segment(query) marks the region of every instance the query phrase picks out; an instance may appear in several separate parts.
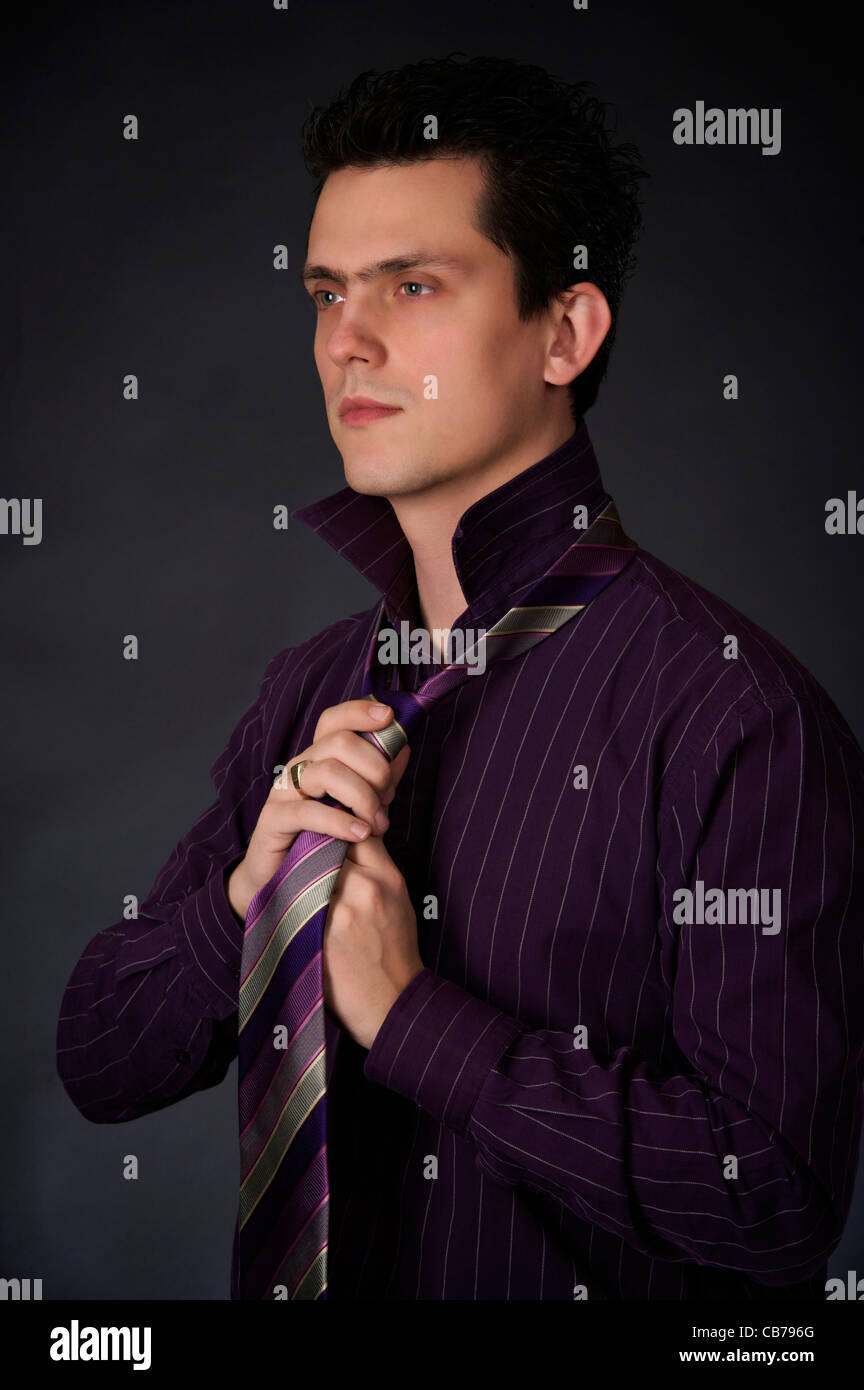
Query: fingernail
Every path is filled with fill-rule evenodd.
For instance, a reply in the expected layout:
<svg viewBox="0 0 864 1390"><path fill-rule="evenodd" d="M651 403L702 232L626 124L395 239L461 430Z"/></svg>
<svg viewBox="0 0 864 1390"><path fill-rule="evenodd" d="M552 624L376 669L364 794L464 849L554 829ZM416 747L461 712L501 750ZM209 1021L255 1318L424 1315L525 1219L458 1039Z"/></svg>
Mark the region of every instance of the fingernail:
<svg viewBox="0 0 864 1390"><path fill-rule="evenodd" d="M389 706L378 704L373 704L371 707L371 712L375 718L384 718L389 712Z"/></svg>
<svg viewBox="0 0 864 1390"><path fill-rule="evenodd" d="M366 825L357 821L352 821L350 827L351 832L358 838L364 838L369 832L369 827Z"/></svg>
<svg viewBox="0 0 864 1390"><path fill-rule="evenodd" d="M388 824L388 818L383 810L379 810L375 815L374 819L376 827L380 830L384 830Z"/></svg>

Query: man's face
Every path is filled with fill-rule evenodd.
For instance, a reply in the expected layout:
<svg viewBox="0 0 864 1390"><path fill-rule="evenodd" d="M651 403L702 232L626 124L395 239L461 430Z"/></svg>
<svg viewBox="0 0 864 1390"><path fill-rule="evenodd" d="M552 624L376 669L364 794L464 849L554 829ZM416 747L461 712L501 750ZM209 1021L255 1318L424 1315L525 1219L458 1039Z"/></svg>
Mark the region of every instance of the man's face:
<svg viewBox="0 0 864 1390"><path fill-rule="evenodd" d="M512 262L472 225L483 184L481 168L475 159L437 159L370 170L347 168L328 176L319 198L309 236L305 286L316 304L315 358L324 393L331 435L343 458L347 483L361 493L391 496L411 494L455 476L472 474L529 439L548 409L550 388L542 377L549 328L544 316L525 324L518 319ZM371 413L340 416L342 401L359 395L399 409L376 418ZM378 262L399 261L380 270Z"/></svg>

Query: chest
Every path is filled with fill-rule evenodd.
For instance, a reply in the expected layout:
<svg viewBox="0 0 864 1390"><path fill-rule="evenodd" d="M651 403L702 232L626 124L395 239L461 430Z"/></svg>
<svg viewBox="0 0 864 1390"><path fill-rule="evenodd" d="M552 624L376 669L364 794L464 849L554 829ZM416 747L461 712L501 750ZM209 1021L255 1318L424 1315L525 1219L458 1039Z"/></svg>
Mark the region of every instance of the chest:
<svg viewBox="0 0 864 1390"><path fill-rule="evenodd" d="M433 969L524 1020L569 1030L581 1021L596 1029L618 1011L632 1023L634 998L661 1006L663 993L657 962L656 838L650 757L643 721L621 721L612 701L602 702L570 682L545 680L537 662L522 664L514 679L499 679L497 670L465 683L438 706L416 732L409 763L390 809L391 827L384 842L406 878L417 915L421 956Z"/></svg>

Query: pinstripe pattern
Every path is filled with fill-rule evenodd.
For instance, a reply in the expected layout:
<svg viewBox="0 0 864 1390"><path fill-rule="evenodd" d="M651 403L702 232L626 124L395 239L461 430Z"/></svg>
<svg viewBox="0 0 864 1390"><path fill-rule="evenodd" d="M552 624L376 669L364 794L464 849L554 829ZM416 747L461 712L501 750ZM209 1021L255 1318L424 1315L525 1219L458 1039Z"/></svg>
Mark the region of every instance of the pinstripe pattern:
<svg viewBox="0 0 864 1390"><path fill-rule="evenodd" d="M322 978L323 936L330 900L349 844L315 832L299 833L277 872L251 901L247 915L241 959L238 1018L238 1059L241 1177L238 1222L239 1291L243 1299L271 1297L275 1285L284 1286L290 1299L326 1299L329 1201L326 1155L325 1021ZM431 708L468 678L470 661L486 668L497 661L514 659L572 620L631 560L637 546L624 532L611 497L590 526L530 588L523 603L514 607L478 639L462 663L443 667L416 691L389 692L395 718L384 732L361 734L387 757L393 759ZM377 623L366 655L362 693L372 700L380 698L374 691ZM276 1020L288 1031L288 1048L274 1048Z"/></svg>
<svg viewBox="0 0 864 1390"><path fill-rule="evenodd" d="M384 842L410 888L425 969L398 999L368 1054L326 1021L330 1235L329 1299L571 1299L578 1288L591 1300L823 1298L827 1262L841 1235L858 1169L864 1053L864 755L848 724L815 678L752 620L642 548L613 584L530 655L466 681L417 725ZM90 937L68 980L58 1028L58 1071L75 1105L96 1123L126 1122L221 1081L237 1049L238 974L243 932L226 902L222 877L243 855L279 765L310 744L322 710L358 692L378 603L277 654L212 771L216 799L179 840L133 920L119 920ZM574 505L596 517L607 497L583 422L568 443L468 509L453 539L454 558L467 605L456 627L490 627L571 542ZM408 546L387 503L345 489L296 513L384 595L388 619L418 625ZM785 891L783 931L773 939L737 927L681 927L671 920L671 893L699 877L714 884L779 886ZM758 545L760 519L741 510L741 532ZM432 671L397 670L394 695ZM324 1153L309 1153L310 1189L320 1182ZM724 1177L722 1155L738 1156L739 1178ZM738 636L738 660L722 657L727 633ZM588 786L573 788L574 766L588 768ZM586 1028L587 1047L573 1048L575 1024ZM295 1221L304 1192L279 1215ZM789 574L790 600L806 581Z"/></svg>

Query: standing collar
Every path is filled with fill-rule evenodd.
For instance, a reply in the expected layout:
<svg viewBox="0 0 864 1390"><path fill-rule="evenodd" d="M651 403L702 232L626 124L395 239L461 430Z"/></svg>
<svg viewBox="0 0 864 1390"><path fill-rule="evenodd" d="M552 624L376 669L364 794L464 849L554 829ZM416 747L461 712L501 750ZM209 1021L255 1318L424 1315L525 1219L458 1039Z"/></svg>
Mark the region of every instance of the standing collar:
<svg viewBox="0 0 864 1390"><path fill-rule="evenodd" d="M468 607L461 619L486 617L511 592L539 576L579 536L573 525L575 505L586 505L589 525L608 500L585 422L581 419L570 437L555 450L474 502L461 516L451 539L454 566ZM291 512L290 516L308 525L380 591L390 620L418 622L413 552L388 498L358 493L347 485L333 494Z"/></svg>

